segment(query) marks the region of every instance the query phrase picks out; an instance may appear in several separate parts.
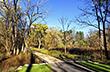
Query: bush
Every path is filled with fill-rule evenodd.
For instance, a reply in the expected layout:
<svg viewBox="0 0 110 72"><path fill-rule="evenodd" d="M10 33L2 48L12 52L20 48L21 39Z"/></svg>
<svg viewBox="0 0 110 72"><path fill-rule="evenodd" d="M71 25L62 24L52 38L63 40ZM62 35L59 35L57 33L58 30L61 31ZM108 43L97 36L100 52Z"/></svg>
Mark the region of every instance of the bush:
<svg viewBox="0 0 110 72"><path fill-rule="evenodd" d="M29 64L30 63L30 59L31 55L30 53L21 53L21 54L14 56L11 57L3 61L2 62L2 71L5 72L9 71L10 70L15 70L17 67L22 66L25 64ZM38 63L42 61L37 58L35 58L35 63Z"/></svg>

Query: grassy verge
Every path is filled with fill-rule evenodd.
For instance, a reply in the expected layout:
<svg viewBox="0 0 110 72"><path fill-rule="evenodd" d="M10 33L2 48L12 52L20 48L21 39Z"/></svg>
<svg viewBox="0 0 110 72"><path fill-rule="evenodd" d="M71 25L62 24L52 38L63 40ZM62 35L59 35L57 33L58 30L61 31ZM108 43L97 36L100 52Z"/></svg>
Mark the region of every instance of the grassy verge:
<svg viewBox="0 0 110 72"><path fill-rule="evenodd" d="M89 62L89 63L100 66L105 68L110 69L110 65L102 64L94 62Z"/></svg>
<svg viewBox="0 0 110 72"><path fill-rule="evenodd" d="M96 63L92 62L83 61L79 62L78 63L82 65L95 71L102 72L110 72L110 66L108 65Z"/></svg>
<svg viewBox="0 0 110 72"><path fill-rule="evenodd" d="M78 55L72 54L68 54L70 53L64 54L66 53L56 50L49 50L51 51L44 49L32 48L33 51L38 51L45 54L50 55L57 58L65 60L68 59L73 59Z"/></svg>
<svg viewBox="0 0 110 72"><path fill-rule="evenodd" d="M30 71L31 72L52 72L51 68L50 70L50 65L44 64L34 64L36 65L32 65L32 67ZM28 67L29 66L24 65L22 68L23 69L21 69L17 72L26 72L26 71Z"/></svg>

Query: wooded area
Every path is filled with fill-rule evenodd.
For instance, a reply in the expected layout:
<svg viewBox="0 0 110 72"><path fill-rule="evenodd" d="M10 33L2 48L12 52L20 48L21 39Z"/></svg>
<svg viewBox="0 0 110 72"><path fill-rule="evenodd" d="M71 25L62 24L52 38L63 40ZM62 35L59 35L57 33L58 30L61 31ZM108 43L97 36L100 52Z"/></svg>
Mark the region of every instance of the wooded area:
<svg viewBox="0 0 110 72"><path fill-rule="evenodd" d="M8 71L10 66L13 67L14 65L16 69L18 66L31 63L30 60L33 55L33 51L40 51L40 52L45 54L46 53L57 58L62 59L62 57L67 57L67 59L71 59L76 61L83 60L89 60L99 62L105 64L110 64L110 1L108 0L90 0L84 1L87 5L86 1L87 2L91 4L87 7L85 8L80 8L81 12L81 15L75 19L75 22L79 24L77 25L80 27L85 26L89 27L90 26L95 28L97 29L92 30L91 29L87 35L85 35L83 31L77 31L71 26L74 24L74 20L70 19L66 17L60 17L58 18L59 26L61 27L60 29L56 27L50 27L46 24L36 22L40 20L44 21L45 18L47 13L42 7L44 6L47 1L43 0L34 0L33 2L30 0L0 0L0 63L1 71L6 72ZM40 63L40 60L35 60L34 63ZM11 62L15 61L15 63ZM57 55L53 54L56 53ZM72 56L75 55L75 57Z"/></svg>

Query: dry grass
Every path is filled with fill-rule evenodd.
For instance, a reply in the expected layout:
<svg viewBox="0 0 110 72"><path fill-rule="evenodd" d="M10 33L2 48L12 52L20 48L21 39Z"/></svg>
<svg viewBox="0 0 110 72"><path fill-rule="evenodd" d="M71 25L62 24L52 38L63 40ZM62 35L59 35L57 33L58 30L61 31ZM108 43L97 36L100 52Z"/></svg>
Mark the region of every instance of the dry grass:
<svg viewBox="0 0 110 72"><path fill-rule="evenodd" d="M21 53L20 55L12 56L9 58L3 61L2 62L2 66L1 64L2 68L2 71L5 72L9 72L7 71L11 69L9 68L16 69L18 66L30 63L30 53Z"/></svg>

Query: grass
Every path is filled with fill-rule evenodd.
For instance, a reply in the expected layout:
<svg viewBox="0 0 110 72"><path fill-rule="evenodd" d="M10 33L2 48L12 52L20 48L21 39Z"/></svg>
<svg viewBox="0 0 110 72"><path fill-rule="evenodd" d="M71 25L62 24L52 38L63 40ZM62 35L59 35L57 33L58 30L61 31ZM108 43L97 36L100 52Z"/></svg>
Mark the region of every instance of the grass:
<svg viewBox="0 0 110 72"><path fill-rule="evenodd" d="M110 69L110 65L102 64L94 62L89 62L89 63L100 66L105 68Z"/></svg>
<svg viewBox="0 0 110 72"><path fill-rule="evenodd" d="M62 55L63 59L73 59L78 55L72 54L68 54L70 53L64 54L66 53L56 50L49 50L51 51L44 49L32 48L33 51L38 51L44 54L50 55L57 58L62 59L61 57Z"/></svg>
<svg viewBox="0 0 110 72"><path fill-rule="evenodd" d="M78 63L80 64L95 71L102 72L110 72L110 66L108 65L96 63L92 62L83 61Z"/></svg>
<svg viewBox="0 0 110 72"><path fill-rule="evenodd" d="M32 67L30 71L31 72L52 72L51 68L50 70L50 65L44 64L34 64L36 65L32 65ZM25 64L22 68L23 69L21 69L17 72L26 72L27 68L27 66Z"/></svg>

